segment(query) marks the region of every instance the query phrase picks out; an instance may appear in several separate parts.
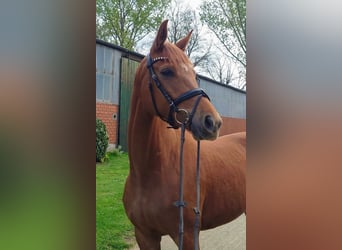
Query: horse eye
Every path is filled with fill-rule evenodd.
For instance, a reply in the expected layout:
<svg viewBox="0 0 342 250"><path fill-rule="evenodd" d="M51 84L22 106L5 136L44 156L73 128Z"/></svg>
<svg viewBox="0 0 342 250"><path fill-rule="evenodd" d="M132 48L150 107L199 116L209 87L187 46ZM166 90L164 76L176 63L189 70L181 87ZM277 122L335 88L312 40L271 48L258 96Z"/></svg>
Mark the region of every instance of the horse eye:
<svg viewBox="0 0 342 250"><path fill-rule="evenodd" d="M161 72L162 75L165 76L170 77L174 75L174 73L171 69L167 68L166 69L162 69Z"/></svg>

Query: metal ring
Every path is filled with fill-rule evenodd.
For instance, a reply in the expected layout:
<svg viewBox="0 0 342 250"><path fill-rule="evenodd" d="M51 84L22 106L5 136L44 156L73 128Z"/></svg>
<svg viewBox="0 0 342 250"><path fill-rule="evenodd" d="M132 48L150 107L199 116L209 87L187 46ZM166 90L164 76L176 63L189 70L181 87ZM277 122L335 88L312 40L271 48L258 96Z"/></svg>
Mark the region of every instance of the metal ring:
<svg viewBox="0 0 342 250"><path fill-rule="evenodd" d="M183 125L181 124L186 124L189 120L189 114L187 110L183 109L178 109L175 113L174 118L175 116L175 120L178 124ZM179 116L180 114L180 118Z"/></svg>

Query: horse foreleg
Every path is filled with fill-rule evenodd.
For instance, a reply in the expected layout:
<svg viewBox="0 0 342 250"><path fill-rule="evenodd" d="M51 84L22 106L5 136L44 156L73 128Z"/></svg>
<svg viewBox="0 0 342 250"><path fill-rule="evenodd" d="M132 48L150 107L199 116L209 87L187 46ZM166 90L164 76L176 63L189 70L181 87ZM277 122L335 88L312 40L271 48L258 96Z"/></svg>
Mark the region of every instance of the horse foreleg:
<svg viewBox="0 0 342 250"><path fill-rule="evenodd" d="M194 248L194 240L193 233L184 233L183 238L183 250L193 250ZM174 241L179 248L179 235L170 235L171 237ZM198 244L198 250L200 249L199 245L199 241Z"/></svg>
<svg viewBox="0 0 342 250"><path fill-rule="evenodd" d="M135 234L136 240L139 246L140 250L159 250L161 249L160 245L161 239L161 235L160 235L156 233L152 233L149 231L145 231L141 230L136 227L135 228Z"/></svg>

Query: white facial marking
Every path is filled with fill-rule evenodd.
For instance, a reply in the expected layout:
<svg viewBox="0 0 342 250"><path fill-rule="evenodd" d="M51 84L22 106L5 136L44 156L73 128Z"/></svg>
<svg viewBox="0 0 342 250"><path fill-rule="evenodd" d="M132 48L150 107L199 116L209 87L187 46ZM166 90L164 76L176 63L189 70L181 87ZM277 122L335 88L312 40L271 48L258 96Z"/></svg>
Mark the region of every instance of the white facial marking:
<svg viewBox="0 0 342 250"><path fill-rule="evenodd" d="M181 66L181 69L182 67L184 71L187 72L188 72L189 69L188 68L185 64L182 63L180 66Z"/></svg>

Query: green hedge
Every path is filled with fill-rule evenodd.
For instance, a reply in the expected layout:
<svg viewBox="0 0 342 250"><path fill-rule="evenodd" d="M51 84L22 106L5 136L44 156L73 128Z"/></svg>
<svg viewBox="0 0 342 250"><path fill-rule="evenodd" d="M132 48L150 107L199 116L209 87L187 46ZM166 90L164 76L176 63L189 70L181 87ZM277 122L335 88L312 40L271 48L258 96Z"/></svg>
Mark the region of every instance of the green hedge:
<svg viewBox="0 0 342 250"><path fill-rule="evenodd" d="M105 159L106 152L108 145L108 139L109 139L105 125L100 119L96 118L96 162L103 162L104 157Z"/></svg>

